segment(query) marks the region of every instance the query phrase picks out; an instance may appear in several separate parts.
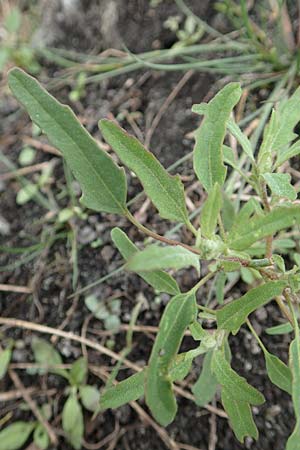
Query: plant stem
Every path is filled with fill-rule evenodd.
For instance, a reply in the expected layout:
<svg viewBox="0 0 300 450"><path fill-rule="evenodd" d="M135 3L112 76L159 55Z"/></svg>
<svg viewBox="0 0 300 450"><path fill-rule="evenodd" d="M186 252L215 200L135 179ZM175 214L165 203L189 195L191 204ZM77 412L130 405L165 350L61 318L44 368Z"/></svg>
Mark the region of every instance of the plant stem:
<svg viewBox="0 0 300 450"><path fill-rule="evenodd" d="M259 344L263 352L266 353L267 351L267 350L262 341L259 337L251 323L249 319L247 318L246 322L251 332Z"/></svg>
<svg viewBox="0 0 300 450"><path fill-rule="evenodd" d="M206 276L199 281L189 292L194 293L210 279L214 276L215 276L216 272L209 272Z"/></svg>
<svg viewBox="0 0 300 450"><path fill-rule="evenodd" d="M200 255L201 253L200 251L193 247L176 240L173 240L160 235L150 230L138 222L134 217L128 210L126 216L131 222L131 223L135 225L138 229L154 239L162 242L169 245L175 246L177 245L182 247L186 249L195 254Z"/></svg>

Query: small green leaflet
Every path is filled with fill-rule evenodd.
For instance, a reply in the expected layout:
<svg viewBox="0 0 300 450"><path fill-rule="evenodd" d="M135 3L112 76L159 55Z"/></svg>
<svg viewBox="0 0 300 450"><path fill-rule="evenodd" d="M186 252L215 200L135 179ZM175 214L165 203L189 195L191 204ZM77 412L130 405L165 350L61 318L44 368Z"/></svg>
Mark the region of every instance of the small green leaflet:
<svg viewBox="0 0 300 450"><path fill-rule="evenodd" d="M0 431L0 450L17 450L23 446L26 442L33 430L35 426L35 423L25 422L21 421L17 421Z"/></svg>
<svg viewBox="0 0 300 450"><path fill-rule="evenodd" d="M245 437L250 436L257 440L258 436L258 431L256 427L255 423L253 419L251 409L249 403L232 397L231 393L226 390L228 389L222 389L221 396L222 403L225 410L228 415L230 423L235 434L238 440L243 443Z"/></svg>
<svg viewBox="0 0 300 450"><path fill-rule="evenodd" d="M170 275L163 271L158 270L151 272L142 272L144 271L135 272L156 290L159 292L165 292L175 296L179 292L179 288L177 283L175 279ZM122 230L116 227L111 232L111 236L114 243L125 260L127 260L140 251L135 245Z"/></svg>
<svg viewBox="0 0 300 450"><path fill-rule="evenodd" d="M100 407L102 411L103 411L109 408L117 408L131 401L136 400L144 395L144 389L146 369L142 371L135 374L120 382L116 385L104 390L104 392L100 396Z"/></svg>
<svg viewBox="0 0 300 450"><path fill-rule="evenodd" d="M146 402L154 417L161 425L166 426L174 419L177 410L177 406L170 379L168 373L171 365L178 352L185 331L191 322L195 321L197 311L195 295L190 293L176 295L170 300L164 312L159 327L159 331L152 349L147 373L146 384Z"/></svg>
<svg viewBox="0 0 300 450"><path fill-rule="evenodd" d="M193 111L200 114L204 114L204 118L200 126L195 133L194 162L194 170L199 180L208 192L212 189L216 182L222 187L226 176L226 169L223 163L222 147L226 131L226 125L232 110L239 100L242 92L239 83L229 83L206 105L202 106L194 105Z"/></svg>
<svg viewBox="0 0 300 450"><path fill-rule="evenodd" d="M191 370L193 359L192 357L188 357L187 353L181 353L176 356L173 360L169 368L169 370L168 374L170 378L171 381L180 381L184 379L188 374Z"/></svg>
<svg viewBox="0 0 300 450"><path fill-rule="evenodd" d="M72 364L71 369L69 375L71 384L77 386L78 386L84 383L86 379L88 373L88 369L87 360L85 357L81 357L78 359Z"/></svg>
<svg viewBox="0 0 300 450"><path fill-rule="evenodd" d="M84 407L88 410L94 412L98 410L100 401L100 394L98 388L94 386L88 385L84 385L79 387L80 399Z"/></svg>
<svg viewBox="0 0 300 450"><path fill-rule="evenodd" d="M180 246L169 246L161 247L155 244L147 246L144 250L134 254L129 260L127 264L125 265L126 269L139 273L142 267L143 271L150 271L164 269L179 269L191 266L193 266L200 275L200 265L199 256Z"/></svg>
<svg viewBox="0 0 300 450"><path fill-rule="evenodd" d="M117 154L122 162L131 170L135 173L140 180L146 193L157 208L161 217L167 219L184 223L189 223L184 194L184 188L179 176L171 176L154 156L151 152L147 151L139 141L135 137L131 136L124 130L112 121L106 120L100 120L99 126L104 138Z"/></svg>
<svg viewBox="0 0 300 450"><path fill-rule="evenodd" d="M68 379L69 379L69 374L65 369L61 369L51 368L52 365L60 365L63 363L62 359L60 355L50 343L45 340L40 338L34 337L32 343L32 347L34 354L35 360L42 365L46 366L46 370L49 365L49 372L60 375Z"/></svg>
<svg viewBox="0 0 300 450"><path fill-rule="evenodd" d="M205 237L209 239L214 236L218 220L218 216L220 212L222 205L222 197L219 185L217 182L209 193L208 197L204 204L202 209L200 218L201 232Z"/></svg>
<svg viewBox="0 0 300 450"><path fill-rule="evenodd" d="M120 382L114 386L104 390L100 397L100 409L103 411L109 408L117 408L129 402L137 400L144 395L146 377L148 368L147 367L142 371L137 373ZM185 354L178 354L172 361L169 368L169 376L171 381L183 380L190 370L192 362L192 359L185 360ZM88 387L86 385L82 388Z"/></svg>
<svg viewBox="0 0 300 450"><path fill-rule="evenodd" d="M291 184L291 178L290 174L276 173L266 173L262 175L274 195L286 198L293 201L297 198L297 194L295 188Z"/></svg>
<svg viewBox="0 0 300 450"><path fill-rule="evenodd" d="M238 125L230 118L227 122L227 128L230 133L234 136L241 146L244 151L251 160L251 161L255 161L251 144L249 140L246 135L242 132Z"/></svg>
<svg viewBox="0 0 300 450"><path fill-rule="evenodd" d="M11 348L6 348L6 349L1 351L0 356L0 380L4 377L7 371L11 358L12 352Z"/></svg>
<svg viewBox="0 0 300 450"><path fill-rule="evenodd" d="M223 307L224 308L218 310L216 314L218 327L230 331L234 334L236 334L241 326L246 320L249 314L266 304L276 296L281 294L287 283L283 281L271 281L252 289L240 298L231 302Z"/></svg>
<svg viewBox="0 0 300 450"><path fill-rule="evenodd" d="M226 273L222 271L220 272L218 272L215 279L214 287L217 301L219 305L222 305L224 302L224 290L227 279Z"/></svg>
<svg viewBox="0 0 300 450"><path fill-rule="evenodd" d="M261 161L270 153L279 151L282 148L286 146L298 136L294 133L294 129L300 119L299 100L300 102L300 89L299 87L288 100L281 102L278 109L273 110L269 124L266 126L262 144L260 148L258 158L259 166L261 165Z"/></svg>
<svg viewBox="0 0 300 450"><path fill-rule="evenodd" d="M298 140L291 146L287 148L284 148L277 153L277 157L275 165L275 169L276 169L281 166L284 162L291 158L300 154L300 141Z"/></svg>
<svg viewBox="0 0 300 450"><path fill-rule="evenodd" d="M225 231L229 231L231 228L235 220L236 215L235 206L235 202L230 199L224 192L222 196L223 198L223 204L221 212L222 221L225 229Z"/></svg>
<svg viewBox="0 0 300 450"><path fill-rule="evenodd" d="M288 322L272 327L268 328L265 330L267 334L272 335L278 335L285 334L289 333L293 331L293 327L290 322Z"/></svg>
<svg viewBox="0 0 300 450"><path fill-rule="evenodd" d="M222 387L226 390L231 397L237 400L249 403L253 405L259 405L265 402L264 396L256 389L247 383L246 379L240 376L231 368L229 363L221 350L216 350L213 354L211 366L212 370L215 375L217 380Z"/></svg>
<svg viewBox="0 0 300 450"><path fill-rule="evenodd" d="M43 89L37 81L18 68L10 70L8 80L11 91L28 112L33 122L41 128L47 135L51 143L60 150L81 186L83 192L82 203L86 206L97 211L102 211L121 214L126 214L126 179L124 170L118 167L107 153L101 150L89 133L83 128L69 107L60 103Z"/></svg>
<svg viewBox="0 0 300 450"><path fill-rule="evenodd" d="M192 388L192 391L195 397L195 401L198 406L204 406L210 402L211 402L215 395L218 386L218 382L215 376L212 372L211 368L211 364L213 353L212 349L211 351L207 352L204 358L202 367L200 375L197 381Z"/></svg>
<svg viewBox="0 0 300 450"><path fill-rule="evenodd" d="M291 371L287 365L277 357L269 352L264 348L264 353L266 364L267 372L269 377L273 384L274 384L291 395L292 393L292 376Z"/></svg>
<svg viewBox="0 0 300 450"><path fill-rule="evenodd" d="M239 233L233 228L229 233L228 244L232 250L245 250L253 244L258 241L281 230L292 226L296 223L300 223L300 205L286 205L274 208L271 212L266 215L257 215L249 219L246 226L239 229Z"/></svg>
<svg viewBox="0 0 300 450"><path fill-rule="evenodd" d="M38 424L34 431L33 438L34 443L36 447L40 450L44 450L48 449L50 442L50 440L46 430L45 429L42 424Z"/></svg>
<svg viewBox="0 0 300 450"><path fill-rule="evenodd" d="M75 449L76 450L80 450L82 447L82 440L84 432L84 425L83 418L82 409L75 395L71 394L65 403L62 414L62 426L68 440Z"/></svg>
<svg viewBox="0 0 300 450"><path fill-rule="evenodd" d="M296 420L296 424L293 432L289 438L286 446L286 450L300 450L300 332L298 323L294 315L295 329L295 339L291 342L290 346L289 355L289 363L292 373L292 396L293 404Z"/></svg>

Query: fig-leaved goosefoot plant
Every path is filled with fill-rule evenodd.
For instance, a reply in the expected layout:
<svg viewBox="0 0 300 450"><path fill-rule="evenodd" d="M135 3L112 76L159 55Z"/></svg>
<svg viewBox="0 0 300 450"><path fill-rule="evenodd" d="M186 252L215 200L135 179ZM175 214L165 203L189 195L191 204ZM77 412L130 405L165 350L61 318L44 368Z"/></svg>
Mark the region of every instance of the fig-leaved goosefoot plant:
<svg viewBox="0 0 300 450"><path fill-rule="evenodd" d="M295 186L291 182L291 176L281 170L283 164L300 153L300 141L294 129L300 120L300 88L273 109L269 122L265 128L260 146L256 149L232 118L233 109L238 103L242 93L239 83L229 83L208 103L193 106L193 111L204 117L195 133L194 172L207 194L199 219L192 223L186 206L184 186L179 176L171 176L154 156L136 139L111 120L100 120L99 125L102 135L122 163L139 178L146 194L157 209L161 218L183 224L193 236L193 243L185 243L161 236L138 222L127 207L127 188L124 168L118 166L81 125L69 107L61 104L45 91L36 80L19 69L12 69L9 74L9 85L14 95L28 112L33 122L43 130L52 144L60 150L82 189L81 203L92 210L122 215L154 241L140 251L119 227L112 230L112 239L125 261L125 268L135 272L156 290L172 296L163 313L148 364L143 370L116 385L103 390L100 397L100 410L118 407L143 396L153 416L163 427L173 421L177 411L174 383L184 379L191 369L193 359L204 354L202 371L192 390L197 404L201 406L211 401L219 388L221 401L237 439L242 443L247 436L258 439L258 431L252 416L251 405L261 405L265 400L262 392L252 386L232 368L228 338L246 324L257 340L265 358L267 375L274 384L292 396L295 413L295 428L286 445L286 450L300 450L300 349L299 324L300 258L296 253L291 255L295 262L292 268L286 270L284 258L273 250L280 248L279 239L287 229L300 229L300 207ZM249 317L254 311L275 300L288 326L279 332L293 332L288 365L269 352L251 324ZM246 188L250 186L251 198L246 201L237 199L230 208L231 220L225 220L228 206L224 187L229 170L238 172ZM255 281L246 293L238 299L224 302L224 286L233 273L241 272L244 277ZM199 281L187 292L181 292L176 280L166 271L187 268L195 268ZM207 307L205 298L197 302L197 292L210 279L219 303L214 309ZM240 166L235 153L224 141L227 134L234 136L247 160L249 171ZM181 343L188 329L197 344L188 352L180 352ZM208 273L201 274L201 260L208 261ZM210 330L205 329L209 320ZM277 333L275 328L269 334Z"/></svg>

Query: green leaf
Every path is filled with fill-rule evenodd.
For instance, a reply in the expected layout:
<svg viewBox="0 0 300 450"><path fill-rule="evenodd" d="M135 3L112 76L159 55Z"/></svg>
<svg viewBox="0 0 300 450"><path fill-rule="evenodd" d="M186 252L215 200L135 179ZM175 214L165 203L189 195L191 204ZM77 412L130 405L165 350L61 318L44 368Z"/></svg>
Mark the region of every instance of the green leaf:
<svg viewBox="0 0 300 450"><path fill-rule="evenodd" d="M172 389L172 385L168 373L172 362L177 354L186 329L193 320L195 320L197 311L195 295L190 293L176 295L170 300L164 312L159 327L159 331L154 344L150 357L146 380L146 402L154 417L161 425L166 426L174 419L177 409L176 399Z"/></svg>
<svg viewBox="0 0 300 450"><path fill-rule="evenodd" d="M95 141L79 122L70 108L66 105L62 105L42 88L38 82L20 69L16 68L10 71L8 78L10 88L15 96L23 105L33 120L47 135L50 142L60 150L81 186L83 193L82 201L85 206L95 210L122 214L126 214L126 183L125 172L116 165L107 153L101 150Z"/></svg>
<svg viewBox="0 0 300 450"><path fill-rule="evenodd" d="M300 102L300 89L299 87L288 100L282 101L277 109L273 111L269 124L266 126L262 144L260 148L258 157L259 165L267 153L276 152L287 145L298 136L294 131L294 129L300 119L299 100Z"/></svg>
<svg viewBox="0 0 300 450"><path fill-rule="evenodd" d="M6 348L6 349L1 351L0 356L0 380L4 377L6 373L11 359L12 353L12 352L11 348Z"/></svg>
<svg viewBox="0 0 300 450"><path fill-rule="evenodd" d="M186 353L181 353L183 354L178 354L173 360L169 368L169 373L170 381L182 381L188 374L191 370L192 362L193 362L193 358L189 358Z"/></svg>
<svg viewBox="0 0 300 450"><path fill-rule="evenodd" d="M264 216L258 215L255 216L248 221L247 226L243 226L238 230L233 228L229 233L228 244L232 250L244 250L251 246L254 243L270 235L272 235L281 230L291 227L296 223L299 223L300 219L300 205L286 205L274 208L271 212Z"/></svg>
<svg viewBox="0 0 300 450"><path fill-rule="evenodd" d="M19 205L23 205L25 204L33 198L38 191L38 185L32 183L28 183L18 191L16 198L16 203Z"/></svg>
<svg viewBox="0 0 300 450"><path fill-rule="evenodd" d="M150 285L159 292L165 292L175 296L179 292L179 288L177 283L175 279L170 275L163 271L157 270L149 273L140 271L136 273L142 278ZM111 236L114 243L125 260L127 260L140 251L122 230L116 227L111 232Z"/></svg>
<svg viewBox="0 0 300 450"><path fill-rule="evenodd" d="M295 339L291 342L290 346L289 355L289 362L290 368L292 372L292 398L296 421L295 427L293 432L289 438L287 443L286 450L300 450L300 345L299 326L294 316L296 326L295 329Z"/></svg>
<svg viewBox="0 0 300 450"><path fill-rule="evenodd" d="M58 352L54 348L51 344L44 340L40 338L34 337L32 341L32 348L34 353L34 357L36 362L46 366L46 367L54 365L59 365L63 364L62 358ZM49 372L60 375L68 379L69 379L69 375L67 371L63 369L59 369L49 368Z"/></svg>
<svg viewBox="0 0 300 450"><path fill-rule="evenodd" d="M161 247L157 245L150 245L143 250L133 255L129 260L125 267L129 270L140 273L141 267L143 271L150 271L169 268L172 269L179 269L191 266L195 267L199 275L200 272L200 265L199 256L180 246L169 246Z"/></svg>
<svg viewBox="0 0 300 450"><path fill-rule="evenodd" d="M229 231L231 228L235 220L236 214L234 206L234 202L223 192L222 194L223 200L223 204L221 212L222 221L224 225L225 231Z"/></svg>
<svg viewBox="0 0 300 450"><path fill-rule="evenodd" d="M274 195L292 200L296 200L297 196L295 188L291 184L291 178L290 174L276 173L266 173L262 175Z"/></svg>
<svg viewBox="0 0 300 450"><path fill-rule="evenodd" d="M266 363L267 373L269 377L273 384L274 384L291 395L292 393L292 376L290 368L285 364L279 358L265 350L264 349L264 354Z"/></svg>
<svg viewBox="0 0 300 450"><path fill-rule="evenodd" d="M70 443L76 450L80 450L82 447L82 440L84 432L84 425L83 418L82 409L75 395L71 394L68 398L64 405L62 416L62 426L67 438Z"/></svg>
<svg viewBox="0 0 300 450"><path fill-rule="evenodd" d="M240 401L249 403L255 405L259 405L265 402L264 396L256 389L247 383L246 379L240 376L231 368L229 363L221 350L215 350L212 359L212 370L215 375L217 380L230 396L234 399Z"/></svg>
<svg viewBox="0 0 300 450"><path fill-rule="evenodd" d="M41 450L45 450L49 447L50 441L49 437L46 430L45 429L42 424L38 424L34 431L33 437L34 443L36 447Z"/></svg>
<svg viewBox="0 0 300 450"><path fill-rule="evenodd" d="M167 172L151 152L147 151L139 141L135 137L131 136L124 130L112 121L106 120L100 120L99 126L104 138L117 154L123 163L136 174L143 186L146 193L157 208L161 217L167 219L184 223L189 223L185 202L184 191L183 185L178 175L172 176Z"/></svg>
<svg viewBox="0 0 300 450"><path fill-rule="evenodd" d="M290 322L288 322L272 327L270 327L265 330L267 334L272 335L279 335L289 333L293 331L293 327Z"/></svg>
<svg viewBox="0 0 300 450"><path fill-rule="evenodd" d="M209 239L214 236L218 220L218 216L220 212L222 205L222 198L220 188L217 182L209 193L206 201L205 201L202 209L200 218L201 232L205 237Z"/></svg>
<svg viewBox="0 0 300 450"><path fill-rule="evenodd" d="M249 436L255 439L259 438L258 437L258 431L256 427L255 423L253 419L251 409L249 403L232 397L231 393L226 390L228 389L222 389L221 398L223 406L229 418L230 424L238 440L243 443L245 437Z"/></svg>
<svg viewBox="0 0 300 450"><path fill-rule="evenodd" d="M22 16L21 15L20 9L16 7L15 7L10 10L10 11L4 20L4 25L6 29L9 33L14 33L18 31L21 25Z"/></svg>
<svg viewBox="0 0 300 450"><path fill-rule="evenodd" d="M217 273L215 281L215 286L214 284L215 289L216 297L218 304L221 305L224 303L224 290L227 279L227 278L226 274L222 271L218 273Z"/></svg>
<svg viewBox="0 0 300 450"><path fill-rule="evenodd" d="M264 130L262 143L259 150L258 159L258 166L261 172L271 170L272 166L272 144L277 131L278 125L278 114L273 108L270 119L268 123L265 127Z"/></svg>
<svg viewBox="0 0 300 450"><path fill-rule="evenodd" d="M194 169L199 180L208 192L212 189L216 182L222 187L226 176L226 169L223 163L222 147L226 131L226 125L232 110L239 100L241 95L241 89L239 83L230 83L221 90L204 108L195 106L193 108L194 112L204 113L204 118L200 126L195 133L194 162Z"/></svg>
<svg viewBox="0 0 300 450"><path fill-rule="evenodd" d="M69 377L70 375L70 381L72 385L78 386L84 383L86 379L88 372L88 368L87 359L84 357L80 357L78 360L73 363L70 372Z"/></svg>
<svg viewBox="0 0 300 450"><path fill-rule="evenodd" d="M273 254L272 257L273 262L275 263L276 267L280 272L284 273L286 272L285 263L284 259L280 255L276 254Z"/></svg>
<svg viewBox="0 0 300 450"><path fill-rule="evenodd" d="M271 281L252 289L238 299L233 301L226 305L221 309L218 310L216 314L218 327L230 331L234 334L236 334L241 326L246 320L249 314L266 304L276 296L281 294L286 284L284 281Z"/></svg>
<svg viewBox="0 0 300 450"><path fill-rule="evenodd" d="M145 376L146 372L144 369L143 371L139 372L120 382L114 386L104 390L100 397L100 407L102 411L103 411L109 408L117 408L132 401L139 399L140 397L144 395Z"/></svg>
<svg viewBox="0 0 300 450"><path fill-rule="evenodd" d="M25 166L33 163L36 154L36 150L28 146L27 146L23 148L19 155L19 159L18 157L19 163L23 166Z"/></svg>
<svg viewBox="0 0 300 450"><path fill-rule="evenodd" d="M287 148L285 147L281 149L283 150L278 151L275 167L276 168L280 167L283 163L293 157L297 156L300 152L300 141L298 140L291 146Z"/></svg>
<svg viewBox="0 0 300 450"><path fill-rule="evenodd" d="M253 154L253 151L252 146L249 140L246 135L242 132L238 125L230 118L227 122L227 128L230 133L234 136L241 146L244 151L251 160L251 161L255 161Z"/></svg>
<svg viewBox="0 0 300 450"><path fill-rule="evenodd" d="M83 405L86 409L92 412L94 412L98 409L100 402L100 394L98 388L94 386L88 385L84 385L79 387L80 398Z"/></svg>
<svg viewBox="0 0 300 450"><path fill-rule="evenodd" d="M26 442L34 428L36 424L28 422L17 421L0 431L0 450L16 450L23 446Z"/></svg>
<svg viewBox="0 0 300 450"><path fill-rule="evenodd" d="M204 357L201 372L199 377L197 381L192 388L192 391L195 397L195 401L198 406L204 406L212 401L216 393L218 382L215 376L212 372L211 368L211 364L213 353L213 351L208 351Z"/></svg>

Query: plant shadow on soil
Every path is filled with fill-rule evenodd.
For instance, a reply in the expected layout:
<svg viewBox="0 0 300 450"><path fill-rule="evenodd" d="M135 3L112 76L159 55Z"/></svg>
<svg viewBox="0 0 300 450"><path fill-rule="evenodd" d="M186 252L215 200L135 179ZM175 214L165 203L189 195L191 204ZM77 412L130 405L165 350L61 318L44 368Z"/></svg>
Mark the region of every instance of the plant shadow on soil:
<svg viewBox="0 0 300 450"><path fill-rule="evenodd" d="M213 417L210 412L182 398L178 398L178 413L176 419L166 430L172 438L200 449L207 449L215 425L218 438L215 450L262 449L283 448L294 422L290 398L271 384L267 378L263 356L247 329L243 328L239 335L230 339L234 368L266 396L266 403L253 411L260 434L259 442L247 440L243 446L237 442L225 419ZM125 117L135 115L139 128L144 131L183 74L175 72L167 73L146 70L106 81L99 85L89 85L81 104L71 104L72 108L83 118L89 131L98 138L97 120L110 114L124 118L120 123L132 133L132 129ZM41 323L53 327L60 327L73 301L67 298L72 292L72 267L70 261L70 251L65 240L60 240L38 258L18 268L1 273L1 283L27 285L44 263L37 287L38 297L35 304L29 296L15 294L1 295L1 315ZM210 91L215 80L212 76L195 73L189 80L163 116L151 140L151 149L166 167L191 150L194 142L186 136L198 125L198 118L190 112L192 104L201 102ZM112 271L121 264L121 259L111 242L110 231L113 226L120 226L137 242L143 243L143 237L121 218L111 215L91 213L86 220L75 219L73 224L78 233L79 251L78 260L79 276L78 287L82 287ZM163 23L170 15L179 14L173 1L168 0L151 9L147 0L119 1L119 34L132 51L147 51L154 44L166 48L173 44L175 37L163 28ZM126 432L115 445L115 449L150 450L167 448L153 429L142 423L135 412L127 405L118 410L101 413L92 423L90 415L86 415L86 438L88 442L96 442L112 432L117 422ZM46 211L33 202L21 207L14 202L18 185L13 179L1 185L1 213L9 225L9 230L1 245L14 247L30 245L38 240L42 229L52 229L45 219ZM138 319L138 325L157 325L169 296L161 295L159 302L154 299L155 293L133 274L123 273L110 279L92 291L101 298L108 298L117 293L122 299L121 322L128 323L132 309L142 294L147 302ZM62 33L55 45L85 51L93 47L103 38L93 20L92 10L99 4L97 0L84 1L84 11L90 21L75 32L74 27L60 18L59 26ZM4 148L5 155L16 163L23 137L31 134L31 125L26 114L19 110L15 101L8 95L0 110L4 136L17 136L16 140ZM32 358L30 347L32 333L18 329L3 331L15 339L26 343L14 351L14 362L30 362ZM145 365L152 345L152 338L143 334L135 334L131 360ZM80 334L89 313L81 296L68 324L68 330ZM39 383L40 387L56 387L62 395L64 384L57 376L35 378L21 371L22 381L27 387ZM279 312L271 305L255 315L253 322L258 330L279 322ZM268 349L286 361L289 337L271 337L261 335ZM66 362L71 362L81 354L81 349L72 342L58 340L57 347ZM167 231L166 224L158 219L154 209L149 205L143 217L148 226L162 233ZM213 13L212 2L191 1L194 12L212 19ZM54 170L51 189L55 194L60 192L64 182L62 164L58 163ZM179 281L183 289L191 287L195 273L180 272ZM111 361L93 351L89 351L90 364L108 365ZM130 179L129 197L133 198L141 189L137 179ZM115 350L119 351L125 346L125 333L115 334ZM199 373L201 362L197 360L188 381L193 383ZM189 161L179 172L191 181L192 169ZM103 330L103 323L91 318L87 329ZM68 102L67 90L63 89L54 93L61 101ZM1 384L1 392L14 388L8 377ZM103 242L101 248L93 249L89 244L99 236ZM24 419L29 415L16 408L14 419ZM16 259L3 254L0 258L1 266ZM52 157L41 152L36 157L36 164ZM144 197L133 205L135 211L142 207ZM59 448L68 450L69 446L63 440ZM241 285L234 288L233 296L238 296ZM90 382L99 384L99 380L91 374ZM201 196L200 191L193 194L197 202ZM58 205L66 207L66 199L62 199ZM51 65L48 72L55 75L55 70ZM183 240L191 238L182 232ZM58 20L54 12L52 20ZM122 370L120 378L125 376ZM99 338L87 333L92 338Z"/></svg>

